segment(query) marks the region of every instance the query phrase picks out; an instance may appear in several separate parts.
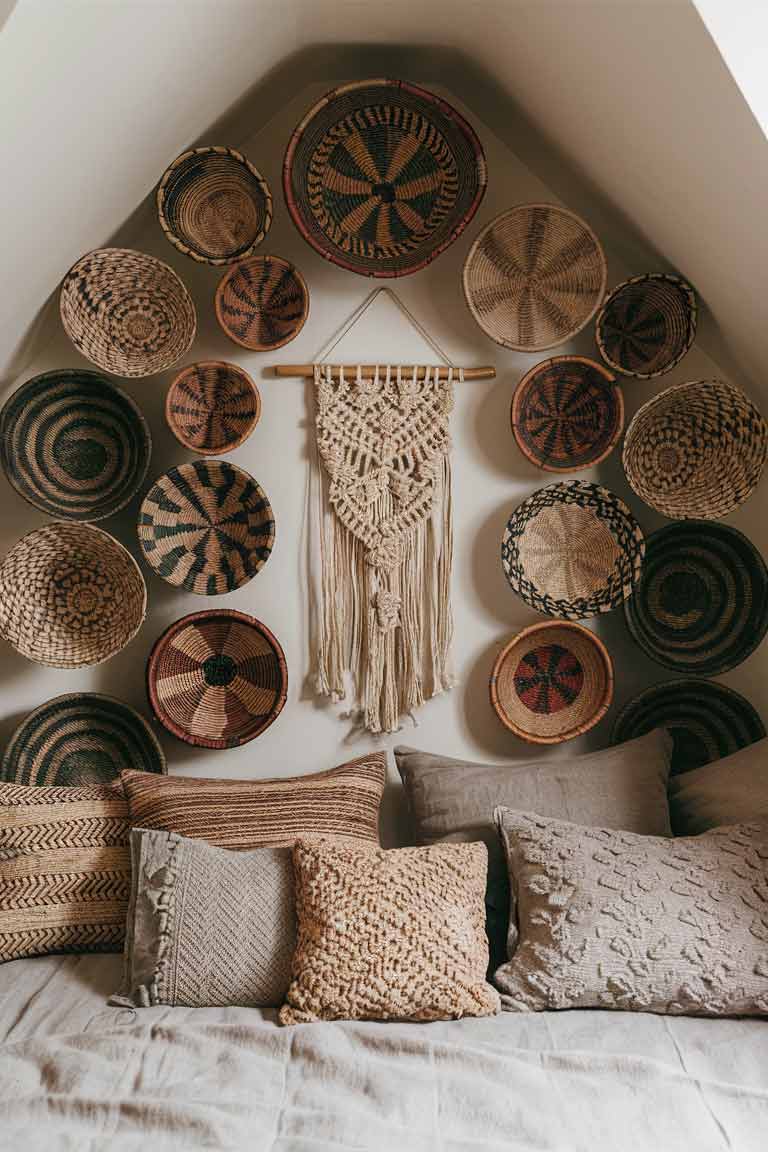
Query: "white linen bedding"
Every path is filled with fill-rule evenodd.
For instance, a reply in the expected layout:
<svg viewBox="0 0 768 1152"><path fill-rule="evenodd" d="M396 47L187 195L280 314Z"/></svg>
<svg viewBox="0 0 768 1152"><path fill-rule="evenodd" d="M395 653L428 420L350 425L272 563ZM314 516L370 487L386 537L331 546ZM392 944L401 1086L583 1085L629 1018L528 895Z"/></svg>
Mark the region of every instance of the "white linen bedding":
<svg viewBox="0 0 768 1152"><path fill-rule="evenodd" d="M120 956L69 956L17 961L0 966L0 1148L23 1152L66 1149L159 1152L208 1148L258 1152L327 1152L365 1148L391 1152L523 1152L764 1152L768 1145L768 1021L711 1020L590 1011L518 1015L430 1024L322 1024L278 1029L272 1013L246 1009L124 1009L106 1005L120 981Z"/></svg>

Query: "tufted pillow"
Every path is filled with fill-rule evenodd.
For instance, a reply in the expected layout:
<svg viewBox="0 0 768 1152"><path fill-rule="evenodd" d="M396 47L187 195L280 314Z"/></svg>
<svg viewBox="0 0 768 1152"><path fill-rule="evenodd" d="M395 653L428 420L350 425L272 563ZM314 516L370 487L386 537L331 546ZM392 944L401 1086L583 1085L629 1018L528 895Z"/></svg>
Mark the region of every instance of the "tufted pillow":
<svg viewBox="0 0 768 1152"><path fill-rule="evenodd" d="M510 879L517 897L519 943L512 959L498 969L494 977L506 1009L521 1011L596 1007L663 1013L717 1016L768 1014L768 824L743 824L715 829L697 837L668 839L588 827L499 808L494 815L508 856Z"/></svg>

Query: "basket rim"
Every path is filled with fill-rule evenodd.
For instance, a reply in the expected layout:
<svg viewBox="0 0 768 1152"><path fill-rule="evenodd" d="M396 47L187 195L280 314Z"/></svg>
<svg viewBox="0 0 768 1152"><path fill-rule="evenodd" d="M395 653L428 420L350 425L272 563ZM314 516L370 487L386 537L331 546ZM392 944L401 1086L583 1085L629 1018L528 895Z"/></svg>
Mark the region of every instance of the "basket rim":
<svg viewBox="0 0 768 1152"><path fill-rule="evenodd" d="M489 683L490 702L502 724L515 735L529 743L548 745L562 743L585 733L603 719L613 700L614 684L614 671L613 662L605 644L594 631L575 621L552 619L531 624L517 633L505 644L495 659ZM603 694L590 720L574 726L557 735L547 736L536 735L518 725L508 717L498 696L497 682L501 669L511 652L525 639L533 634L554 628L565 629L584 636L593 643L601 660L605 673L605 682Z"/></svg>
<svg viewBox="0 0 768 1152"><path fill-rule="evenodd" d="M654 379L664 375L678 365L690 350L695 339L698 320L698 302L696 293L690 282L678 274L665 272L640 273L621 282L607 294L601 305L595 320L595 340L600 354L604 361L619 374L636 379ZM603 333L603 325L607 309L622 292L629 287L654 280L660 280L671 284L679 290L686 300L688 311L688 330L684 346L677 355L662 368L651 372L632 371L611 358L605 349Z"/></svg>
<svg viewBox="0 0 768 1152"><path fill-rule="evenodd" d="M198 610L185 615L170 624L154 642L147 661L145 677L149 702L158 722L181 741L194 746L220 750L242 746L264 733L274 722L283 710L287 699L288 679L287 663L282 646L270 629L255 617L241 611L229 608ZM226 617L256 629L271 644L277 658L282 678L282 685L274 708L267 721L253 734L237 740L196 736L179 727L168 714L157 696L156 687L157 665L164 646L182 629L202 619L208 619L212 617Z"/></svg>
<svg viewBox="0 0 768 1152"><path fill-rule="evenodd" d="M479 137L470 123L457 109L435 93L408 81L390 77L376 77L350 82L330 89L310 107L292 133L283 159L282 172L283 193L288 213L301 236L321 257L350 272L376 279L393 279L412 274L428 266L460 236L474 217L487 189L487 168L484 151ZM334 248L324 246L315 236L304 222L304 216L293 192L291 176L294 156L299 142L311 120L337 97L355 90L368 87L397 88L436 107L447 119L454 121L469 143L475 159L477 186L471 203L463 216L440 244L419 262L402 269L362 269Z"/></svg>
<svg viewBox="0 0 768 1152"><path fill-rule="evenodd" d="M635 694L621 707L614 720L611 730L611 746L625 742L617 740L621 723L634 707L644 699L657 693L661 694L662 690L675 690L682 687L692 690L701 691L702 687L714 688L724 696L740 706L747 706L743 709L750 718L754 718L765 734L765 726L759 713L750 700L743 694L711 677L698 677L689 675L659 682L648 686ZM658 724L654 727L664 727L664 725ZM636 738L630 735L629 739Z"/></svg>
<svg viewBox="0 0 768 1152"><path fill-rule="evenodd" d="M224 145L208 145L191 148L178 155L167 167L158 185L156 192L156 203L158 219L162 230L166 237L177 249L197 262L211 266L222 266L245 260L264 239L271 226L273 218L273 199L267 180L244 154L240 150ZM265 219L263 228L246 249L234 256L220 257L206 257L186 244L172 229L165 212L166 189L175 170L190 157L200 155L227 155L243 165L256 180L264 199Z"/></svg>
<svg viewBox="0 0 768 1152"><path fill-rule="evenodd" d="M261 394L256 383L247 371L233 362L217 359L195 361L184 367L174 376L167 389L164 410L167 425L174 436L181 445L202 456L214 456L231 451L243 444L260 420L262 408ZM183 437L171 415L171 409L173 394L178 385L182 382L186 374L195 369L209 367L223 367L239 377L251 390L255 400L256 410L254 418L245 431L238 437L217 448L204 448L190 442Z"/></svg>
<svg viewBox="0 0 768 1152"><path fill-rule="evenodd" d="M259 352L271 352L288 344L300 334L308 318L310 303L310 295L306 280L297 266L285 258L264 253L260 253L232 265L222 276L215 291L214 302L216 318L222 331L234 343L250 351ZM230 331L222 316L222 299L230 279L238 272L242 265L249 265L268 260L293 273L303 293L304 303L301 319L296 328L288 335L279 341L268 344L257 344L245 342Z"/></svg>

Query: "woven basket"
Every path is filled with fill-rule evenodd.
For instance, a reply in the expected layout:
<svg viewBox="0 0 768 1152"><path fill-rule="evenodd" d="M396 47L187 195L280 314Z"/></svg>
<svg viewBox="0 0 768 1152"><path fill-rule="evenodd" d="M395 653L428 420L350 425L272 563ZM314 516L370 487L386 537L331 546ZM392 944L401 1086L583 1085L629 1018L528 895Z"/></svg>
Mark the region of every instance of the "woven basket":
<svg viewBox="0 0 768 1152"><path fill-rule="evenodd" d="M463 269L463 286L468 308L483 331L498 344L518 351L535 352L550 349L570 339L585 327L602 303L607 277L606 259L601 245L589 226L572 212L552 204L524 204L508 210L495 218L481 233L470 250Z"/></svg>
<svg viewBox="0 0 768 1152"><path fill-rule="evenodd" d="M485 191L487 176L482 146L471 127L453 107L424 89L397 79L372 79L333 89L308 112L289 141L284 164L284 191L288 210L301 234L322 256L350 271L369 276L394 277L412 273L428 264L458 237L474 215Z"/></svg>
<svg viewBox="0 0 768 1152"><path fill-rule="evenodd" d="M768 426L756 407L740 389L723 381L709 380L677 384L654 397L639 409L628 427L623 452L623 465L631 488L648 504L670 519L720 519L747 500L759 481L768 454Z"/></svg>
<svg viewBox="0 0 768 1152"><path fill-rule="evenodd" d="M257 386L248 374L237 365L222 361L204 361L187 366L174 378L167 393L165 410L166 420L172 433L182 445L200 454L220 454L234 449L246 440L258 422L261 411L261 400Z"/></svg>
<svg viewBox="0 0 768 1152"><path fill-rule="evenodd" d="M613 375L597 362L581 356L559 356L536 365L523 377L514 394L511 409L512 430L521 452L536 466L551 472L566 472L594 466L606 458L613 449L623 430L624 406L622 393Z"/></svg>
<svg viewBox="0 0 768 1152"><path fill-rule="evenodd" d="M613 695L613 666L605 646L595 634L579 624L548 620L523 630L506 645L497 658L490 681L490 701L502 723L517 736L530 743L553 744L573 739L595 726L609 709Z"/></svg>
<svg viewBox="0 0 768 1152"><path fill-rule="evenodd" d="M29 503L52 516L82 521L99 521L124 507L137 492L145 477L151 453L150 431L138 407L125 392L94 371L65 369L45 373L28 380L7 401L0 414L0 462L10 482Z"/></svg>
<svg viewBox="0 0 768 1152"><path fill-rule="evenodd" d="M282 347L296 337L304 326L309 310L309 294L304 278L295 266L280 258L272 256L258 256L233 267L222 278L218 286L215 299L216 316L222 329L229 338L244 348L255 351L269 351Z"/></svg>
<svg viewBox="0 0 768 1152"><path fill-rule="evenodd" d="M564 481L540 489L516 508L508 522L502 544L502 564L511 587L526 603L539 612L563 619L579 620L612 610L629 596L640 575L645 545L641 528L627 506L604 487L580 481Z"/></svg>
<svg viewBox="0 0 768 1152"><path fill-rule="evenodd" d="M662 375L678 364L689 350L695 337L697 317L696 296L691 286L679 277L667 274L647 274L632 278L619 285L607 298L597 317L596 326L596 340L602 356L611 367L620 373L642 379L651 379Z"/></svg>
<svg viewBox="0 0 768 1152"><path fill-rule="evenodd" d="M195 337L196 315L191 297L180 279L169 266L149 255L128 249L105 248L93 251L80 259L63 279L60 295L60 309L63 326L74 345L86 358L102 369L123 377L144 377L170 368L188 349Z"/></svg>
<svg viewBox="0 0 768 1152"><path fill-rule="evenodd" d="M239 746L259 736L278 716L284 705L287 692L287 669L283 650L274 635L259 621L240 612L223 609L190 614L171 625L156 642L149 659L147 677L150 702L159 721L176 737L190 744L215 749Z"/></svg>
<svg viewBox="0 0 768 1152"><path fill-rule="evenodd" d="M79 787L107 783L118 777L122 769L129 768L156 773L165 773L166 765L164 753L151 727L137 711L121 701L97 693L77 693L57 697L30 713L16 729L5 751L0 768L0 779L26 785Z"/></svg>
<svg viewBox="0 0 768 1152"><path fill-rule="evenodd" d="M222 265L247 258L264 238L272 222L272 199L267 183L254 166L238 151L231 148L214 146L197 148L185 152L176 159L165 172L157 190L157 207L160 224L166 236L180 251L198 261L211 265Z"/></svg>
<svg viewBox="0 0 768 1152"><path fill-rule="evenodd" d="M23 657L42 664L64 668L78 668L102 663L117 653L133 638L143 622L146 609L146 586L136 561L117 540L94 526L69 522L52 522L25 535L6 555L0 565L0 633Z"/></svg>
<svg viewBox="0 0 768 1152"><path fill-rule="evenodd" d="M138 534L144 557L155 572L170 584L201 595L217 595L229 592L245 584L260 570L269 558L275 538L275 524L271 507L263 490L247 472L227 462L219 460L199 460L170 470L159 478L148 493L141 507Z"/></svg>

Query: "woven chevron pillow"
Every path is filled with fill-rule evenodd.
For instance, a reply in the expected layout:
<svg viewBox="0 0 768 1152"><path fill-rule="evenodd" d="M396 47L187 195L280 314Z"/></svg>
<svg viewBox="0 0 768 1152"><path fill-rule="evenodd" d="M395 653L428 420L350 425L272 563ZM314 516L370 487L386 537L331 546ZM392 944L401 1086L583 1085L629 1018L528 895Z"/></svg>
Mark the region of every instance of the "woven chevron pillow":
<svg viewBox="0 0 768 1152"><path fill-rule="evenodd" d="M123 941L130 882L127 807L119 787L107 786L78 787L33 787L0 781L0 961L55 952L120 951Z"/></svg>

